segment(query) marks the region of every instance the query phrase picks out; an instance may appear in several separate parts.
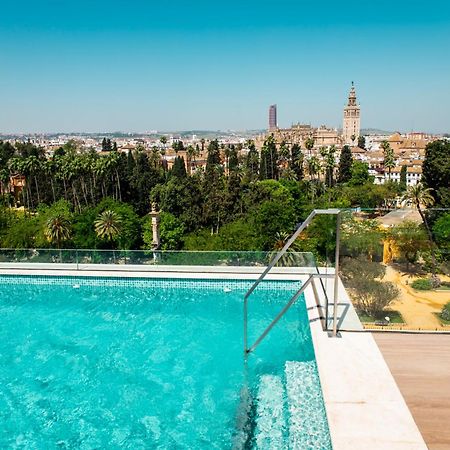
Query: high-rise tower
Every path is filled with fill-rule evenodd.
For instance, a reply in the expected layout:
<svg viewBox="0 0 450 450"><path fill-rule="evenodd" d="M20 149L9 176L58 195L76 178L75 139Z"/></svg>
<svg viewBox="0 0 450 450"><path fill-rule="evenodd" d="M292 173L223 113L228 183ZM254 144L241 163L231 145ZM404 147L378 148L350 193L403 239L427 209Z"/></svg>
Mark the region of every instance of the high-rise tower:
<svg viewBox="0 0 450 450"><path fill-rule="evenodd" d="M269 131L277 128L277 106L275 103L274 105L270 105L269 110Z"/></svg>
<svg viewBox="0 0 450 450"><path fill-rule="evenodd" d="M357 145L358 139L360 135L360 107L357 103L355 87L353 81L348 98L348 105L344 108L343 129L343 133L344 143L348 145Z"/></svg>

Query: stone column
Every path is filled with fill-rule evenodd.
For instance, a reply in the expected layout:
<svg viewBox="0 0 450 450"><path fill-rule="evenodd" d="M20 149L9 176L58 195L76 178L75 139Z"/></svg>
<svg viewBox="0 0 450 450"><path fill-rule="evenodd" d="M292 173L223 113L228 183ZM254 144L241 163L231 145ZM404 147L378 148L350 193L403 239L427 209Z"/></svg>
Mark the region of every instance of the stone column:
<svg viewBox="0 0 450 450"><path fill-rule="evenodd" d="M160 218L160 214L158 210L157 211L157 207L156 203L152 203L152 210L150 214L152 223L152 232L153 236L152 243L152 249L157 251L160 247L160 234L159 230Z"/></svg>

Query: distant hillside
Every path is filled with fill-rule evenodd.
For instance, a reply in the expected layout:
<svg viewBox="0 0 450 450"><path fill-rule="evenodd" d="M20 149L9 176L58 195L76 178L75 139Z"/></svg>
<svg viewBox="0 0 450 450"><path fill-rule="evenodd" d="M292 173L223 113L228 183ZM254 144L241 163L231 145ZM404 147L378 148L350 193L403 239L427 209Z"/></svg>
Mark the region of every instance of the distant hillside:
<svg viewBox="0 0 450 450"><path fill-rule="evenodd" d="M364 128L362 129L361 130L361 134L364 135L390 135L394 133L393 131L388 131L375 128Z"/></svg>

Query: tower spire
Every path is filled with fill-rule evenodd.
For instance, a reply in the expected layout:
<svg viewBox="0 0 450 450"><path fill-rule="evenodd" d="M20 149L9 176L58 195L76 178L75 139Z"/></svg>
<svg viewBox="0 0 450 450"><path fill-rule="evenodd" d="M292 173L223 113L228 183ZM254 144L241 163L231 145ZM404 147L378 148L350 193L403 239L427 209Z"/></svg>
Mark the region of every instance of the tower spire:
<svg viewBox="0 0 450 450"><path fill-rule="evenodd" d="M360 135L360 108L357 102L356 92L353 80L351 83L351 88L348 97L348 101L347 105L344 109L343 131L343 135L344 143L350 145L354 145Z"/></svg>

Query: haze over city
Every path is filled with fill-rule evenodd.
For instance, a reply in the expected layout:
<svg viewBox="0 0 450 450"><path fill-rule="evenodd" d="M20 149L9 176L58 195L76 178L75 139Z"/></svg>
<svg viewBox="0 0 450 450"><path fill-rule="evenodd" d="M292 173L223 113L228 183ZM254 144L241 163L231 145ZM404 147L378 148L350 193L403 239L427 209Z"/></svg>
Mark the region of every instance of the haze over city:
<svg viewBox="0 0 450 450"><path fill-rule="evenodd" d="M9 3L2 5L2 25L0 29L0 52L3 70L0 76L0 133L86 131L87 132L210 129L261 129L267 126L267 105L278 104L278 123L285 128L296 122L342 127L342 111L351 81L355 80L362 109L361 127L405 131L418 130L436 133L448 132L448 117L450 113L450 92L448 88L450 28L449 7L445 1L420 2L416 1L381 2L366 4L352 0L345 3L325 1L315 4L290 1L275 3L266 1L230 2L221 5L203 1L192 4L174 0L169 6L154 2L80 2L60 4L54 1Z"/></svg>

